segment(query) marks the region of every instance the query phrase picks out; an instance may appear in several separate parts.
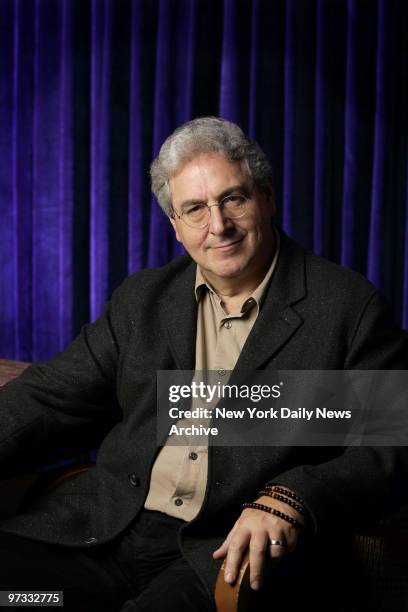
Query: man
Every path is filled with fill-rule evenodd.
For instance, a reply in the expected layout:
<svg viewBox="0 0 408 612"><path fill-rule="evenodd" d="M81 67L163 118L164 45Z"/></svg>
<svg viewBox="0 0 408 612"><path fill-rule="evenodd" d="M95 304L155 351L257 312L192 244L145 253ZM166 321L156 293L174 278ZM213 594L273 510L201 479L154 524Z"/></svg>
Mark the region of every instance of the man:
<svg viewBox="0 0 408 612"><path fill-rule="evenodd" d="M395 506L404 495L398 486L407 475L408 457L404 448L272 447L156 447L156 370L313 369L406 369L407 349L402 332L395 326L378 291L362 277L306 252L270 223L275 211L269 163L257 145L246 138L239 127L222 119L207 117L184 124L167 139L151 169L153 190L188 254L157 270L145 270L127 279L116 291L99 320L84 327L78 339L48 364L34 365L0 392L0 475L4 478L19 470L100 445L95 469L45 495L17 517L3 522L0 543L0 588L65 590L66 602L72 609L101 610L107 607L125 610L212 610L215 579L222 559L226 558L226 581L234 582L243 552L249 547L252 589L260 589L266 557L281 559L281 567L298 552L300 536L319 532L332 535L340 528L348 529ZM242 509L244 501L260 504Z"/></svg>

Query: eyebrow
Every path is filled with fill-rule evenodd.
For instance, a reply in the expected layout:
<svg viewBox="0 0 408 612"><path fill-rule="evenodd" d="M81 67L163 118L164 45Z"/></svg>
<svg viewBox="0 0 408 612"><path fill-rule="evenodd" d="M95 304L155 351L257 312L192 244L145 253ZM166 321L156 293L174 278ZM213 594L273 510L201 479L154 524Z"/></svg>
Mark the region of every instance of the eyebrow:
<svg viewBox="0 0 408 612"><path fill-rule="evenodd" d="M217 196L216 200L219 202L229 195L233 193L241 193L247 197L248 197L250 192L249 188L247 184L243 183L243 184L234 185L224 190ZM202 200L198 199L189 199L182 202L180 206L180 211L190 206L202 204L206 204L206 202Z"/></svg>

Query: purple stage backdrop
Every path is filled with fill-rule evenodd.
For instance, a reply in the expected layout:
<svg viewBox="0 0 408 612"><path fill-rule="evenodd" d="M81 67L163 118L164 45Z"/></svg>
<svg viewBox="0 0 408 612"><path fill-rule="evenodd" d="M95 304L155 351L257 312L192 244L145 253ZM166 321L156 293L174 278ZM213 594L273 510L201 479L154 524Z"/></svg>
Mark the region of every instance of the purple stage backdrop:
<svg viewBox="0 0 408 612"><path fill-rule="evenodd" d="M127 275L147 266L160 266L181 252L165 217L149 193L148 166L166 136L182 122L196 116L214 114L237 121L267 152L273 164L280 225L302 244L331 259L362 272L388 296L398 320L408 328L408 194L407 171L408 96L407 7L405 0L156 0L0 0L0 357L34 360L46 359L67 345L83 323L97 317L113 288Z"/></svg>

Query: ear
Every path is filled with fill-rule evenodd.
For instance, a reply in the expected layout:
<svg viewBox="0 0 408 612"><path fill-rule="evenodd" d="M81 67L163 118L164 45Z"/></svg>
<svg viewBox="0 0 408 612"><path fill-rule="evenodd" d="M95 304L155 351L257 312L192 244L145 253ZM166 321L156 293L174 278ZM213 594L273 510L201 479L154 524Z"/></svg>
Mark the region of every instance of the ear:
<svg viewBox="0 0 408 612"><path fill-rule="evenodd" d="M177 227L177 223L175 219L171 217L169 217L170 222L174 230L176 236L177 242L178 240L181 244L182 242L182 240Z"/></svg>

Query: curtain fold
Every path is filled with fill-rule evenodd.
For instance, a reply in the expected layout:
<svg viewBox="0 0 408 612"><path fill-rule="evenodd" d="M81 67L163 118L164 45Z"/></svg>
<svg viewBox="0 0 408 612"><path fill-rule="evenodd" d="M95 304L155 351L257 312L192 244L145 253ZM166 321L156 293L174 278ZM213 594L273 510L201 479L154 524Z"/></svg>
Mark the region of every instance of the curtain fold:
<svg viewBox="0 0 408 612"><path fill-rule="evenodd" d="M325 59L326 41L324 36L325 32L325 4L324 0L318 0L316 16L316 54L315 69L316 73L315 82L314 147L314 188L313 211L313 249L316 254L321 255L324 253L325 206L325 178L327 170L326 158L327 154L325 143L325 120L326 88L324 64Z"/></svg>
<svg viewBox="0 0 408 612"><path fill-rule="evenodd" d="M295 40L295 11L294 0L287 0L286 5L286 15L284 61L284 115L283 168L283 195L282 204L283 208L282 221L284 230L289 234L293 234L293 198L294 176L294 167L295 155L294 151L295 127L295 97L296 97L294 68Z"/></svg>
<svg viewBox="0 0 408 612"><path fill-rule="evenodd" d="M73 72L72 67L73 43L72 17L69 5L70 0L61 0L61 27L60 50L61 63L60 76L60 91L58 149L57 155L58 163L58 199L60 203L59 220L59 243L60 247L59 278L59 350L63 350L72 337L72 302L73 298L72 285L72 272L73 262L71 257L73 204L73 149L72 145L73 119L71 111L73 100Z"/></svg>
<svg viewBox="0 0 408 612"><path fill-rule="evenodd" d="M143 56L142 31L142 21L141 17L142 7L142 0L134 0L131 9L131 19L132 37L131 41L130 110L129 141L129 188L128 205L129 209L128 218L128 274L140 269L145 266L145 260L144 253L146 246L144 238L144 210L140 204L145 196L143 188L145 180L143 173L143 106L142 102L143 82L140 60Z"/></svg>
<svg viewBox="0 0 408 612"><path fill-rule="evenodd" d="M388 49L386 39L388 19L388 5L383 0L379 0L378 5L377 36L375 102L374 145L370 218L367 275L374 284L379 285L381 281L381 254L378 247L381 241L382 221L384 214L385 180L385 162L387 137L386 130L386 98L383 94L386 89L385 73L387 64L387 53Z"/></svg>
<svg viewBox="0 0 408 612"><path fill-rule="evenodd" d="M408 328L408 187L407 170L408 100L408 4L402 0L275 0L19 0L1 0L0 11L0 356L28 360L44 360L63 349L86 321L96 319L112 291L125 276L147 266L161 266L182 252L168 221L149 192L149 166L167 135L179 124L198 115L219 115L237 122L263 147L272 162L278 211L277 220L290 235L315 252L364 273L388 297L398 321Z"/></svg>
<svg viewBox="0 0 408 612"><path fill-rule="evenodd" d="M92 32L91 37L91 106L90 113L91 123L90 127L91 159L90 186L90 316L93 321L100 313L106 300L108 289L109 269L108 265L109 235L108 225L109 221L109 146L110 120L111 48L112 44L111 35L112 0L92 0L91 13Z"/></svg>
<svg viewBox="0 0 408 612"><path fill-rule="evenodd" d="M238 32L237 13L237 2L234 0L224 0L223 5L223 26L222 49L221 63L219 112L220 116L234 122L240 123L239 100L241 95L245 96L245 92L240 92L238 80L239 60L237 45Z"/></svg>
<svg viewBox="0 0 408 612"><path fill-rule="evenodd" d="M46 358L48 344L60 351L71 338L71 270L72 262L70 257L71 239L71 186L72 182L71 161L72 130L71 125L72 91L71 82L72 60L72 30L66 2L61 2L54 8L53 3L36 0L34 7L34 80L32 138L32 304L33 321L32 350L34 359L40 360ZM25 18L24 3L20 4L20 15ZM24 292L26 288L19 286L19 292Z"/></svg>
<svg viewBox="0 0 408 612"><path fill-rule="evenodd" d="M354 212L358 205L357 190L358 164L357 160L358 132L358 109L356 89L356 17L357 6L353 0L348 0L347 44L346 49L346 80L345 103L344 150L344 170L341 224L341 264L352 268L353 260L353 246L357 238L355 234Z"/></svg>
<svg viewBox="0 0 408 612"><path fill-rule="evenodd" d="M191 60L194 52L194 41L195 3L184 0L174 3L164 0L160 0L158 11L157 52L155 69L154 114L153 124L154 128L153 139L152 158L157 155L164 140L175 127L191 118L192 105L191 107L192 93L191 84L193 80L193 64ZM147 266L153 267L168 261L172 256L183 254L183 248L177 241L173 233L169 231L169 224L167 218L152 197L150 201L150 225Z"/></svg>
<svg viewBox="0 0 408 612"><path fill-rule="evenodd" d="M248 134L250 138L254 139L256 135L258 96L257 82L258 78L258 67L259 59L258 44L257 44L260 34L260 21L259 0L253 0L252 4L251 17L250 52L250 67L249 88L248 92L249 98Z"/></svg>
<svg viewBox="0 0 408 612"><path fill-rule="evenodd" d="M403 252L404 256L403 273L403 290L402 313L402 326L406 329L408 329L408 163L406 166L406 173L407 181L406 179L405 202L405 230L403 234L404 238L404 247Z"/></svg>

